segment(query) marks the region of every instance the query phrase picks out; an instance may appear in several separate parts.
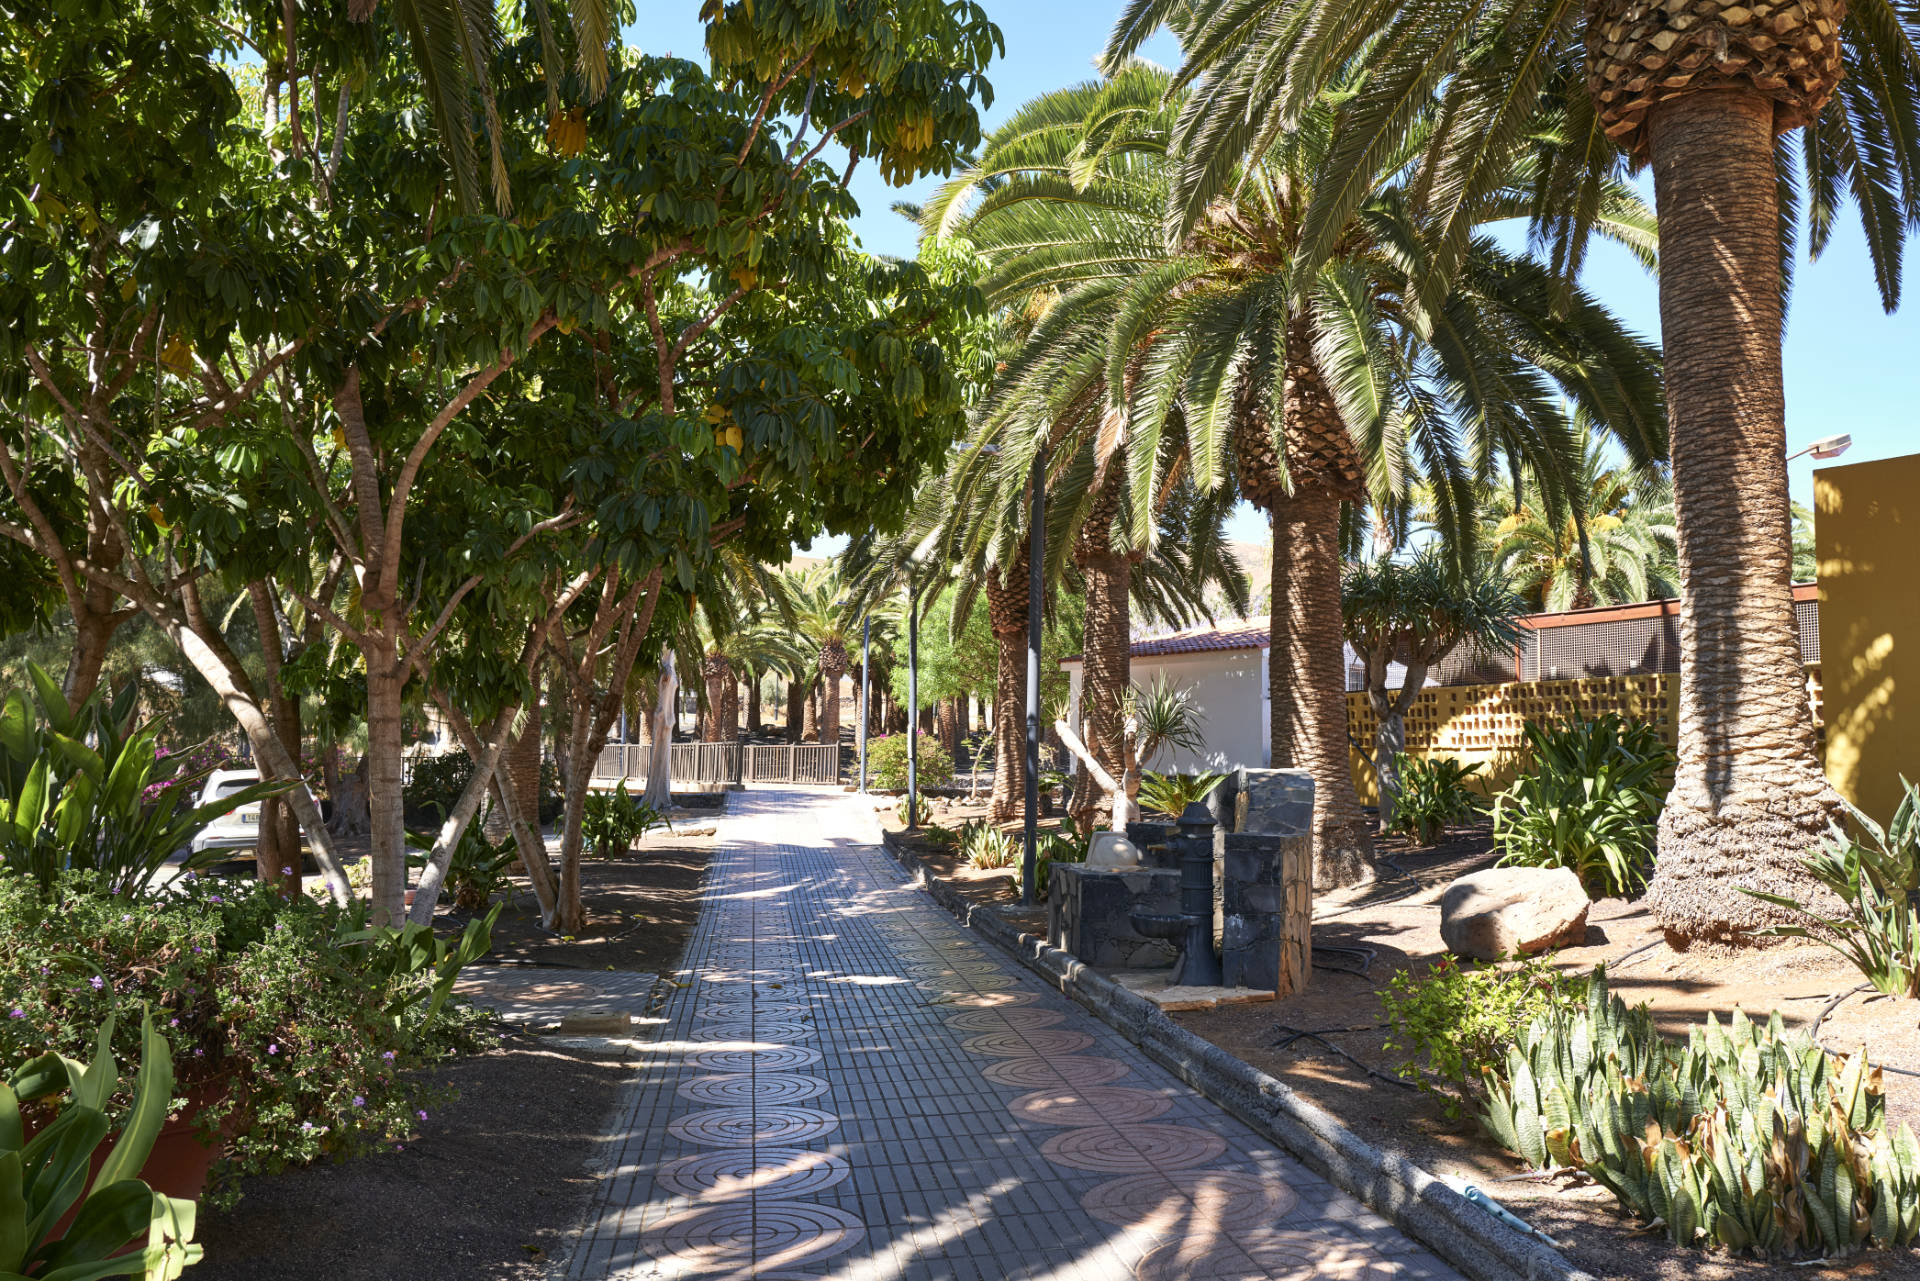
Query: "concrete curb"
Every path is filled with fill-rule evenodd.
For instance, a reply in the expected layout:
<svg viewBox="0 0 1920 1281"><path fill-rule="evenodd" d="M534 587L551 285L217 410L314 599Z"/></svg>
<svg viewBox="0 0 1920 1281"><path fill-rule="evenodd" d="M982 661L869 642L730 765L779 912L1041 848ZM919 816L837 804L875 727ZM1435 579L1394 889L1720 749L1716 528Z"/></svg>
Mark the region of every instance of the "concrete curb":
<svg viewBox="0 0 1920 1281"><path fill-rule="evenodd" d="M1294 1093L1287 1085L1179 1026L1153 1003L1101 975L1039 937L1018 931L994 910L965 900L942 878L932 873L889 831L883 831L883 847L937 903L1122 1034L1190 1086L1421 1242L1473 1281L1597 1281L1547 1245L1514 1229L1405 1157L1367 1144L1323 1109Z"/></svg>

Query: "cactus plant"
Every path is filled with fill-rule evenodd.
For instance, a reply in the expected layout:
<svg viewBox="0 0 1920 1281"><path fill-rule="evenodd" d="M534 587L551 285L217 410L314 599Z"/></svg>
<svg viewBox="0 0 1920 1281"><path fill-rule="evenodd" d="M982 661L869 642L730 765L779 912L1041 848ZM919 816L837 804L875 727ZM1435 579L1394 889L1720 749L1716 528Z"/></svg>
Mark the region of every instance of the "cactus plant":
<svg viewBox="0 0 1920 1281"><path fill-rule="evenodd" d="M1920 1234L1920 1148L1908 1126L1889 1133L1880 1076L1861 1050L1844 1058L1830 1054L1803 1034L1788 1035L1777 1012L1762 1026L1736 1010L1724 1026L1712 1015L1680 1045L1660 1037L1645 1006L1630 1010L1608 991L1603 971L1595 973L1585 1009L1553 1011L1536 1020L1488 1082L1485 1121L1495 1138L1533 1168L1576 1167L1607 1188L1634 1214L1663 1227L1675 1243L1723 1247L1768 1256L1806 1253L1845 1255L1866 1245L1905 1246Z"/></svg>

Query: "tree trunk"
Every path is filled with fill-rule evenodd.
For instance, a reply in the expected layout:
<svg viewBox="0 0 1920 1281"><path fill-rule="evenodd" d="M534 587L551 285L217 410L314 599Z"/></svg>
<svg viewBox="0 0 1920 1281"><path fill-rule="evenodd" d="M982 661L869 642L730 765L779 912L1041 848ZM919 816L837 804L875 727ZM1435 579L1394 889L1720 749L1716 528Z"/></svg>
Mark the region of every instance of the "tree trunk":
<svg viewBox="0 0 1920 1281"><path fill-rule="evenodd" d="M1083 679L1080 708L1083 740L1097 762L1114 778L1123 774L1122 700L1130 684L1130 561L1111 544L1111 528L1126 475L1116 466L1106 478L1078 535L1075 557L1085 580L1086 609L1083 648ZM1091 831L1105 798L1083 769L1070 810L1081 831Z"/></svg>
<svg viewBox="0 0 1920 1281"><path fill-rule="evenodd" d="M378 925L398 926L404 923L407 881L404 812L404 750L402 728L403 708L401 682L394 672L397 661L390 644L383 641L366 652L367 676L366 680L372 889L372 923Z"/></svg>
<svg viewBox="0 0 1920 1281"><path fill-rule="evenodd" d="M75 616L75 634L73 650L63 684L70 709L76 709L97 689L111 638L120 621L111 611L110 595L102 612L91 608L96 591L105 595L105 589L97 588L89 579L85 591L90 608Z"/></svg>
<svg viewBox="0 0 1920 1281"><path fill-rule="evenodd" d="M806 698L805 686L801 681L789 677L786 683L786 714L785 735L787 742L796 744L802 741L803 726Z"/></svg>
<svg viewBox="0 0 1920 1281"><path fill-rule="evenodd" d="M761 675L756 673L749 675L747 683L746 710L746 728L749 734L758 735L762 729L762 704Z"/></svg>
<svg viewBox="0 0 1920 1281"><path fill-rule="evenodd" d="M674 708L678 693L675 652L669 647L664 651L657 679L657 689L651 717L647 781L639 800L664 814L671 808L671 756Z"/></svg>
<svg viewBox="0 0 1920 1281"><path fill-rule="evenodd" d="M723 686L719 716L721 735L720 742L738 742L740 737L739 680L730 668Z"/></svg>
<svg viewBox="0 0 1920 1281"><path fill-rule="evenodd" d="M264 579L249 581L247 591L256 626L264 672L268 707L274 732L296 766L300 762L302 733L298 698L289 698L281 672L287 655L276 604ZM303 862L299 829L291 808L281 797L269 797L261 802L256 857L256 876L283 896L298 893Z"/></svg>
<svg viewBox="0 0 1920 1281"><path fill-rule="evenodd" d="M816 677L806 691L803 707L803 724L800 741L807 742L820 742L820 710L822 702L820 680Z"/></svg>
<svg viewBox="0 0 1920 1281"><path fill-rule="evenodd" d="M1772 101L1755 92L1728 89L1682 95L1655 106L1648 120L1662 255L1660 298L1678 541L1681 667L1676 780L1659 822L1658 861L1646 902L1673 938L1735 941L1790 915L1740 892L1742 886L1795 896L1822 912L1838 905L1800 869L1799 855L1818 841L1841 807L1814 754L1814 736L1792 606L1781 348L1782 323Z"/></svg>
<svg viewBox="0 0 1920 1281"><path fill-rule="evenodd" d="M822 683L818 733L820 742L838 745L840 741L840 718L844 676L848 669L847 656L843 646L836 644L823 647L820 656Z"/></svg>
<svg viewBox="0 0 1920 1281"><path fill-rule="evenodd" d="M1299 489L1280 509L1287 524L1286 544L1297 577L1288 600L1283 649L1279 657L1294 725L1292 767L1307 770L1314 782L1314 887L1328 890L1372 878L1372 842L1352 781L1347 731L1344 642L1340 611L1342 563L1339 544L1340 497L1318 485Z"/></svg>

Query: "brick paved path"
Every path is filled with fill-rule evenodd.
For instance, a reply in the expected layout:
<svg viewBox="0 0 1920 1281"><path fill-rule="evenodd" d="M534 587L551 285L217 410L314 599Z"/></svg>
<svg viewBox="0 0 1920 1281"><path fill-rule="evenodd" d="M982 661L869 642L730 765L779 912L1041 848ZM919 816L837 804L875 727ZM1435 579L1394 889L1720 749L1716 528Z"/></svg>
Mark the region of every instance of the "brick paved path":
<svg viewBox="0 0 1920 1281"><path fill-rule="evenodd" d="M1437 1259L1174 1079L1112 1031L967 932L910 885L879 848L872 813L844 793L753 791L737 796L712 861L704 907L658 1042L648 1047L569 1278L863 1278L892 1280L1338 1278L1347 1281L1454 1277Z"/></svg>

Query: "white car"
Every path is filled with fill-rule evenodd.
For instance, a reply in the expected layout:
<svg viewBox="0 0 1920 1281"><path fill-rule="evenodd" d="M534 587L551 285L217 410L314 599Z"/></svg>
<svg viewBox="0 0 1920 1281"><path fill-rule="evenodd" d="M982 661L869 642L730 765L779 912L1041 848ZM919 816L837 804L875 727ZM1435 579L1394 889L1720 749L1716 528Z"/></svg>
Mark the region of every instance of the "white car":
<svg viewBox="0 0 1920 1281"><path fill-rule="evenodd" d="M252 849L258 845L261 806L257 800L222 815L201 831L190 844L190 852L196 854L209 849ZM208 805L260 782L259 771L251 769L222 769L213 771L204 783L195 805Z"/></svg>

